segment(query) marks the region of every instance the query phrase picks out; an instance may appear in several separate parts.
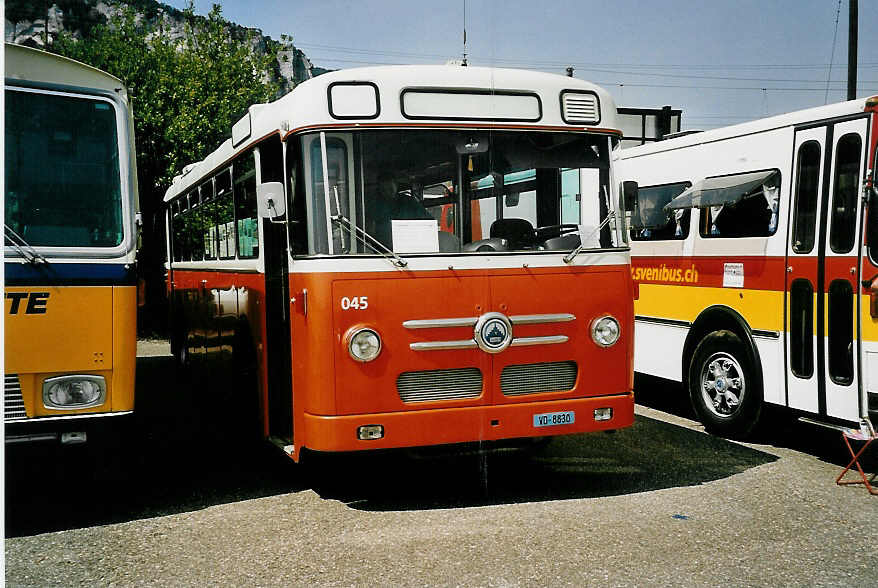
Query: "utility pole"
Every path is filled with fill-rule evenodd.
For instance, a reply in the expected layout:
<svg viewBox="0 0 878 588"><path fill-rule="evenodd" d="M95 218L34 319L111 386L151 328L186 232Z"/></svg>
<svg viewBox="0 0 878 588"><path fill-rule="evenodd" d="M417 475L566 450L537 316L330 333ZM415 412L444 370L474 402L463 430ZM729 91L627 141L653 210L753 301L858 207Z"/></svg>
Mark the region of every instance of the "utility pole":
<svg viewBox="0 0 878 588"><path fill-rule="evenodd" d="M848 58L848 72L847 99L852 100L856 98L857 82L857 59L858 27L858 0L849 0L849 35Z"/></svg>

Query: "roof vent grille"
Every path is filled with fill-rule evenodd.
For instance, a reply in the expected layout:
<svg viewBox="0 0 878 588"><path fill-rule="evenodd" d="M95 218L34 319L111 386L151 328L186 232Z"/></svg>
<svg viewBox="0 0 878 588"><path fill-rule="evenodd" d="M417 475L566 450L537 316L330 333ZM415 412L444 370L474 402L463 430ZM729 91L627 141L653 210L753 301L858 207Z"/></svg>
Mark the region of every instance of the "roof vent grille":
<svg viewBox="0 0 878 588"><path fill-rule="evenodd" d="M595 94L588 92L581 92L567 91L562 93L561 97L562 117L565 122L569 124L596 124L600 122L600 110L598 98Z"/></svg>

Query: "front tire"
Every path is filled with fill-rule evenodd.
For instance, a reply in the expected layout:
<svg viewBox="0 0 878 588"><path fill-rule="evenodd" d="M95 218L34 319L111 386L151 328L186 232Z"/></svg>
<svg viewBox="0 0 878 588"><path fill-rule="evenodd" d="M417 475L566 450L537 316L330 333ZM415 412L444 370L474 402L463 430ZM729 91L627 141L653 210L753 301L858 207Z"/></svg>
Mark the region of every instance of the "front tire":
<svg viewBox="0 0 878 588"><path fill-rule="evenodd" d="M732 438L743 438L750 434L756 426L762 411L763 397L762 383L756 372L751 354L741 339L731 331L723 330L710 333L696 347L689 366L688 381L690 399L696 413L709 433Z"/></svg>

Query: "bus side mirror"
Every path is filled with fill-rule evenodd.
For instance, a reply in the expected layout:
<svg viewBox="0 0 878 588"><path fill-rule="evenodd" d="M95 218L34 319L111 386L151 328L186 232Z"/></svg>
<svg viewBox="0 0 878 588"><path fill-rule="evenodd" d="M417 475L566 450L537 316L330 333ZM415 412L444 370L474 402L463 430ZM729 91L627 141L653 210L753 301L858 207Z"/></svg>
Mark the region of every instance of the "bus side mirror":
<svg viewBox="0 0 878 588"><path fill-rule="evenodd" d="M632 212L637 208L638 192L638 185L636 181L624 181L622 185L622 196L623 202L621 208L626 212Z"/></svg>
<svg viewBox="0 0 878 588"><path fill-rule="evenodd" d="M258 211L259 217L274 221L282 220L285 215L285 202L283 186L282 182L267 182L258 185L256 190Z"/></svg>

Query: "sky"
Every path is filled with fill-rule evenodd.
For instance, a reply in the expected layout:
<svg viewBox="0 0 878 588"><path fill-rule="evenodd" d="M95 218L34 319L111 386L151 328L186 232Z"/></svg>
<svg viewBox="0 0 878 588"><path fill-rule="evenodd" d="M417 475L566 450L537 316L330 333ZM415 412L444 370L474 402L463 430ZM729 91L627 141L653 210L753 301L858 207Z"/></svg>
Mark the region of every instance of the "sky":
<svg viewBox="0 0 878 588"><path fill-rule="evenodd" d="M682 129L708 129L846 99L849 0L643 0L466 0L467 55L470 65L525 68L564 74L566 66L575 66L575 77L600 84L610 91L619 107L660 107L666 105L682 109ZM426 1L420 0L195 0L195 13L206 14L214 3L222 5L224 18L278 39L282 33L292 36L294 44L308 55L314 65L331 69L398 63L434 64L462 58L465 0ZM858 98L878 94L878 2L859 0ZM164 0L167 4L184 9L189 0Z"/></svg>

